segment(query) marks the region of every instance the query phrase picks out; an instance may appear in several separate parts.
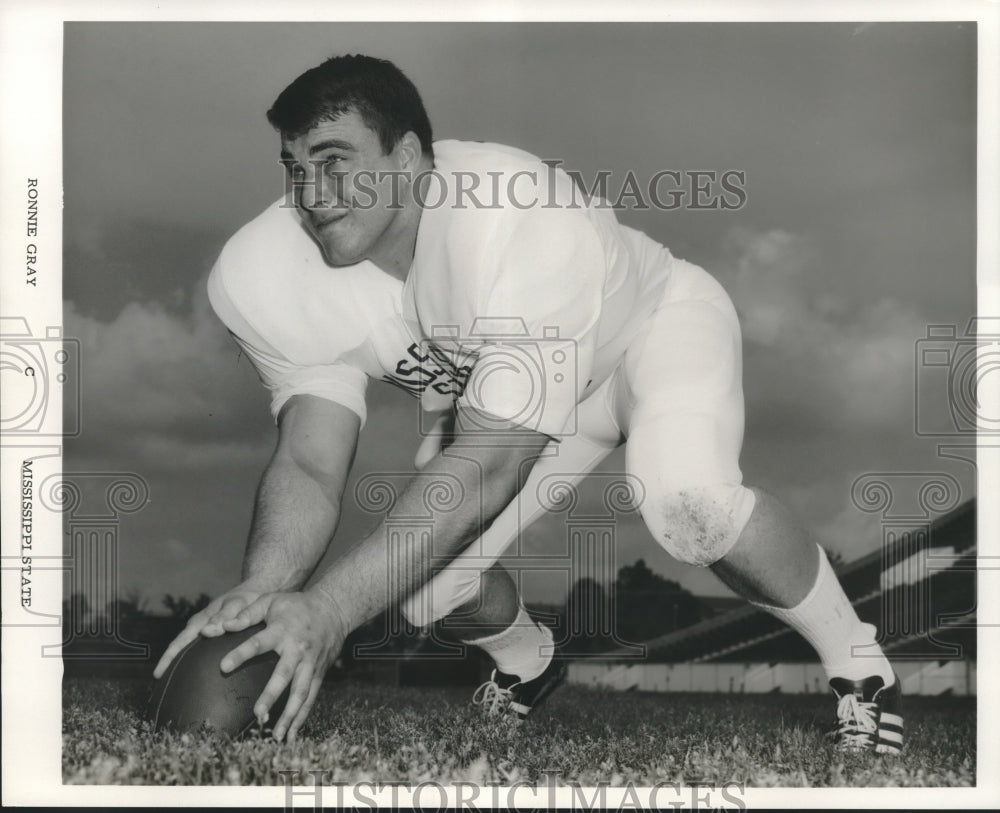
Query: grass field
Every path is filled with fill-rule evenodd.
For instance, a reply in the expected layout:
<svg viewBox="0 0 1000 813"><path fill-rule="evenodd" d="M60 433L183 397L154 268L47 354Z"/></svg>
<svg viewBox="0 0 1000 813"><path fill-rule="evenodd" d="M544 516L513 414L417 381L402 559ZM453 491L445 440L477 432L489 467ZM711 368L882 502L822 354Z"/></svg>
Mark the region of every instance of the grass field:
<svg viewBox="0 0 1000 813"><path fill-rule="evenodd" d="M178 735L152 732L141 713L150 688L146 682L77 678L64 681L63 774L65 783L181 785L280 785L280 770L300 771L303 784L308 770L329 770L325 782L487 782L544 781L543 771L559 771L559 782L647 786L660 782L745 783L751 787L854 786L969 786L975 783L975 698L906 698L907 745L901 757L862 757L837 753L824 736L833 718L831 698L812 695L748 695L603 693L571 686L563 687L529 722L519 725L509 720L487 720L468 702L472 691L452 688L420 689L342 683L325 686L297 743L289 745L259 738L235 743L208 732Z"/></svg>

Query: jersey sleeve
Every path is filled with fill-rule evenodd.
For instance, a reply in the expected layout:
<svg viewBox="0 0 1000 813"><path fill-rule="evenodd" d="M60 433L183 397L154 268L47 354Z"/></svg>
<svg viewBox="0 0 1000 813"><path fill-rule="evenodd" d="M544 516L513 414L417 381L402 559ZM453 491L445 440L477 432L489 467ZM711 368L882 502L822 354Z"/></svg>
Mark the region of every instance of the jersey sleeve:
<svg viewBox="0 0 1000 813"><path fill-rule="evenodd" d="M261 381L271 394L270 410L276 422L283 406L294 395L309 394L341 404L357 414L363 427L366 420L366 400L367 374L344 362L305 365L292 362L269 343L253 328L234 303L226 289L219 260L208 279L208 293L210 302L217 315L252 363Z"/></svg>
<svg viewBox="0 0 1000 813"><path fill-rule="evenodd" d="M584 213L563 208L550 210L537 208L521 213L508 233L499 235L497 270L471 332L484 340L459 404L552 437L575 433L575 407L590 380L607 267L599 237Z"/></svg>

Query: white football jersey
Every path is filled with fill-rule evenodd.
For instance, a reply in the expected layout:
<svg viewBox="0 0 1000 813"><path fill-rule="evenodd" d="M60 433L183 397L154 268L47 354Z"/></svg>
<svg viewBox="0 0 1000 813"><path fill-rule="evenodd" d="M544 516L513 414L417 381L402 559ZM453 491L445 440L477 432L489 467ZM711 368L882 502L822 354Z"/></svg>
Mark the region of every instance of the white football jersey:
<svg viewBox="0 0 1000 813"><path fill-rule="evenodd" d="M428 412L447 408L457 398L487 413L553 436L572 432L573 407L610 375L636 330L656 305L674 260L666 249L643 234L618 223L611 208L598 201L588 202L566 174L521 151L496 144L444 141L435 143L435 173L427 183L413 263L405 285L366 261L349 267L330 267L286 198L276 202L229 240L208 280L211 305L247 353L271 393L274 416L293 394L308 393L341 403L365 418L364 394L367 376L386 380L419 397Z"/></svg>
<svg viewBox="0 0 1000 813"><path fill-rule="evenodd" d="M574 432L573 407L611 374L632 336L657 303L674 259L666 249L640 232L621 225L605 201L588 201L567 174L518 149L495 144L443 141L435 144L435 174L426 191L414 258L403 292L403 315L411 329L447 352L456 367L472 367L461 401L490 414L552 436Z"/></svg>
<svg viewBox="0 0 1000 813"><path fill-rule="evenodd" d="M327 265L318 247L303 226L294 207L283 197L229 239L208 279L208 293L213 308L251 360L265 386L272 392L271 410L276 419L286 400L296 394L310 394L340 403L357 413L364 422L366 416L365 395L368 377L395 376L394 382L418 394L428 377L414 369L420 366L417 346L400 317L402 283L369 262L338 268Z"/></svg>

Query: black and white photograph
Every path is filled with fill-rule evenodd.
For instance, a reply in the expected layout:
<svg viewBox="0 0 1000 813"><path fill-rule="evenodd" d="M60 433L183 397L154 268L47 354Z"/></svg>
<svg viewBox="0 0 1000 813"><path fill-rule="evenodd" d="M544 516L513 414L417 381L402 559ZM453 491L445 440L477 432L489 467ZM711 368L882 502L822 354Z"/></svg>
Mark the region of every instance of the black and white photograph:
<svg viewBox="0 0 1000 813"><path fill-rule="evenodd" d="M649 4L626 8L471 4L465 13L417 5L408 14L301 4L258 10L163 5L4 10L2 239L3 765L6 804L257 804L276 807L529 809L977 806L997 804L996 686L1000 443L1000 289L997 278L997 4L788 7Z"/></svg>

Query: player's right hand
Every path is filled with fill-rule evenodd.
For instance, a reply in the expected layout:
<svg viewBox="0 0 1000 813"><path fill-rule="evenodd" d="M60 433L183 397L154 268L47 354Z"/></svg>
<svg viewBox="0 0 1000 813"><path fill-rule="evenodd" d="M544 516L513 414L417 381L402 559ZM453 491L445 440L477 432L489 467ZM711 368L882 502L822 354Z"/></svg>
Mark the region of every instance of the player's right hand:
<svg viewBox="0 0 1000 813"><path fill-rule="evenodd" d="M258 586L243 582L220 596L190 618L185 628L170 644L156 666L153 673L154 678L160 678L175 657L180 652L200 635L207 637L216 637L224 634L223 622L230 620L268 591Z"/></svg>

